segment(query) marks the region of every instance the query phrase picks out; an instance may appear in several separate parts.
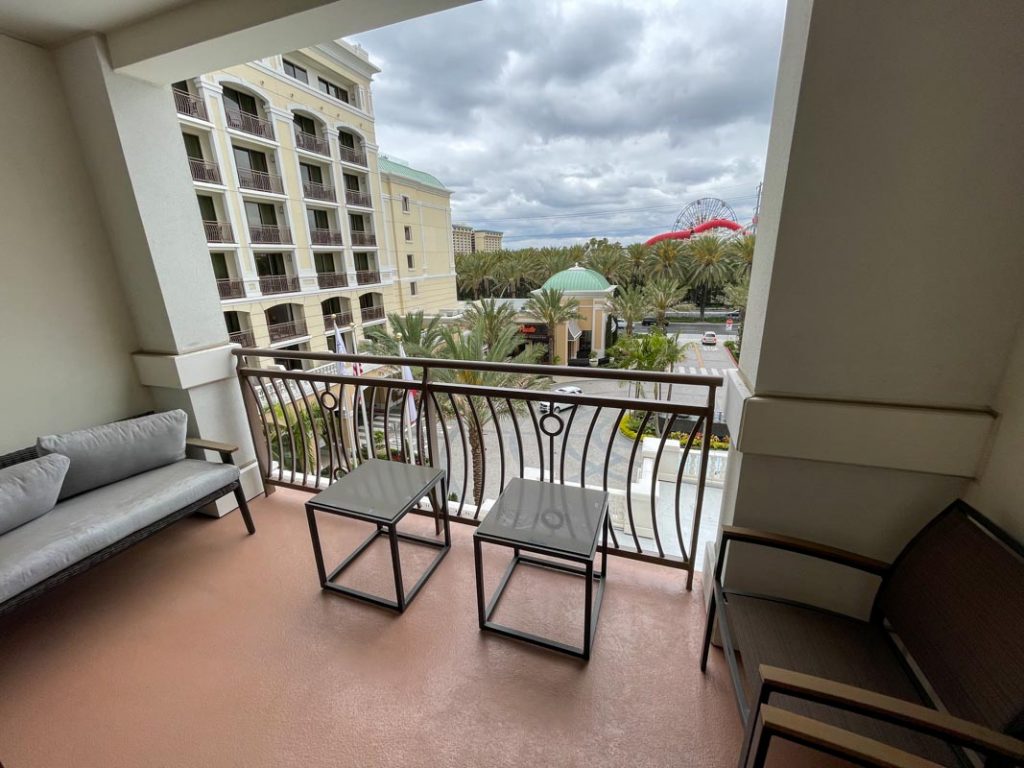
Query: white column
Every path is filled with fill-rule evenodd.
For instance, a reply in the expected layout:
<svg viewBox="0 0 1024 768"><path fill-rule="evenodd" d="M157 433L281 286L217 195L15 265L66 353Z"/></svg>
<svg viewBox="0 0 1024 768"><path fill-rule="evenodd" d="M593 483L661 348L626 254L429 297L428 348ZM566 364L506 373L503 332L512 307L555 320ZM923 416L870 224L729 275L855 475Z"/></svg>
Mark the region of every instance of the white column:
<svg viewBox="0 0 1024 768"><path fill-rule="evenodd" d="M201 227L193 184L186 164L180 129L168 89L112 72L102 40L88 36L66 46L55 53L84 159L89 170L141 347L134 359L141 383L152 388L154 401L159 408L181 408L190 414L190 433L240 445L237 462L243 469L243 482L249 496L261 490L253 451L213 273L207 242Z"/></svg>

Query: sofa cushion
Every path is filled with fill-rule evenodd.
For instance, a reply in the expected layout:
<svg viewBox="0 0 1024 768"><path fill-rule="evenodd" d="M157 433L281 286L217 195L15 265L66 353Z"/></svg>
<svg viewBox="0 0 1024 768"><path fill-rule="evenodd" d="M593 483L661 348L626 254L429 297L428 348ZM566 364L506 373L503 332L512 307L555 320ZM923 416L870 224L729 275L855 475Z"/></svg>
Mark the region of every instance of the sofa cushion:
<svg viewBox="0 0 1024 768"><path fill-rule="evenodd" d="M52 575L145 527L210 495L239 478L236 466L185 459L77 496L60 503L48 513L0 536L0 603Z"/></svg>
<svg viewBox="0 0 1024 768"><path fill-rule="evenodd" d="M37 438L37 445L41 454L58 453L68 457L71 463L59 496L61 500L185 458L185 447L187 416L183 410L174 410L67 433Z"/></svg>
<svg viewBox="0 0 1024 768"><path fill-rule="evenodd" d="M55 505L70 463L67 457L57 454L51 454L14 465L0 470L0 535L7 532L50 511Z"/></svg>

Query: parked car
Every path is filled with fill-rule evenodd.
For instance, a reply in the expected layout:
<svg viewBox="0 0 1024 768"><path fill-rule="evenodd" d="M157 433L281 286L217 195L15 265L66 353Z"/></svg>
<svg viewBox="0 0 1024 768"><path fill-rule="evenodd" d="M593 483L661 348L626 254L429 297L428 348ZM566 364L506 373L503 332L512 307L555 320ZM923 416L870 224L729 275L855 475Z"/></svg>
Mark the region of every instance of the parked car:
<svg viewBox="0 0 1024 768"><path fill-rule="evenodd" d="M717 346L717 334L713 331L708 331L703 334L701 341L702 345L709 346Z"/></svg>
<svg viewBox="0 0 1024 768"><path fill-rule="evenodd" d="M540 413L545 414L550 413L552 409L556 412L573 407L571 403L553 402L541 402L539 406ZM583 390L575 386L562 386L553 389L552 392L563 395L579 395L583 394Z"/></svg>
<svg viewBox="0 0 1024 768"><path fill-rule="evenodd" d="M727 312L725 316L728 318L738 319L741 313L738 309Z"/></svg>

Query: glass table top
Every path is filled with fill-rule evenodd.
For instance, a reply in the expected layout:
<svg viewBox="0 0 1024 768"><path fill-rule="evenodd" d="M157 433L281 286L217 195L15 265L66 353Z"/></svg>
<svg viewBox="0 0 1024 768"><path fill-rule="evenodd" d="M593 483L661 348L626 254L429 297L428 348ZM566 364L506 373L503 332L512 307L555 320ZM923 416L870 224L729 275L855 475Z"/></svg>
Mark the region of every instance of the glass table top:
<svg viewBox="0 0 1024 768"><path fill-rule="evenodd" d="M483 538L511 544L535 545L571 555L589 557L594 554L608 503L608 494L602 491L516 478L512 479L478 528L476 534Z"/></svg>
<svg viewBox="0 0 1024 768"><path fill-rule="evenodd" d="M375 459L365 461L308 502L317 508L332 511L350 512L363 517L390 523L413 506L426 495L430 487L445 472L436 468Z"/></svg>

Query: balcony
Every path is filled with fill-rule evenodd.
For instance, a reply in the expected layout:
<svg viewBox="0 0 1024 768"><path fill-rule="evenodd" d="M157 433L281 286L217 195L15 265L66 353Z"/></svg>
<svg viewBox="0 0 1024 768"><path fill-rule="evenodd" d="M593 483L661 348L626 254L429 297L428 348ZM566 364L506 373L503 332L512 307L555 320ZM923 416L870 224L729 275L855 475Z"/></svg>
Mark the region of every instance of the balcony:
<svg viewBox="0 0 1024 768"><path fill-rule="evenodd" d="M207 241L210 243L230 243L235 241L231 224L227 222L211 221L204 220L203 225Z"/></svg>
<svg viewBox="0 0 1024 768"><path fill-rule="evenodd" d="M260 289L264 295L298 292L300 289L300 283L299 278L282 275L269 275L259 277Z"/></svg>
<svg viewBox="0 0 1024 768"><path fill-rule="evenodd" d="M349 327L353 324L353 313L348 311L338 313L329 315L324 315L325 330L329 332L338 329L343 329Z"/></svg>
<svg viewBox="0 0 1024 768"><path fill-rule="evenodd" d="M265 172L238 168L238 178L239 186L245 189L249 189L269 193L280 194L284 194L284 187L282 178L278 175Z"/></svg>
<svg viewBox="0 0 1024 768"><path fill-rule="evenodd" d="M304 320L300 319L268 325L268 330L271 343L276 343L288 339L297 338L307 335L307 328Z"/></svg>
<svg viewBox="0 0 1024 768"><path fill-rule="evenodd" d="M288 226L280 225L249 225L249 233L251 244L283 244L292 242L292 235Z"/></svg>
<svg viewBox="0 0 1024 768"><path fill-rule="evenodd" d="M347 204L351 206L355 206L369 208L373 207L371 194L368 192L346 189L345 196Z"/></svg>
<svg viewBox="0 0 1024 768"><path fill-rule="evenodd" d="M225 115L228 128L273 141L274 137L273 125L271 121L250 113L225 106Z"/></svg>
<svg viewBox="0 0 1024 768"><path fill-rule="evenodd" d="M356 272L356 280L358 285L366 285L380 283L381 281L379 270L361 270Z"/></svg>
<svg viewBox="0 0 1024 768"><path fill-rule="evenodd" d="M297 129L295 132L295 139L297 148L317 154L329 157L330 153L329 144L327 140L319 137L314 134L308 133Z"/></svg>
<svg viewBox="0 0 1024 768"><path fill-rule="evenodd" d="M362 231L351 231L352 246L376 246L377 243L375 233Z"/></svg>
<svg viewBox="0 0 1024 768"><path fill-rule="evenodd" d="M244 347L251 348L255 346L254 336L251 330L241 330L228 333L230 343L237 343Z"/></svg>
<svg viewBox="0 0 1024 768"><path fill-rule="evenodd" d="M364 150L339 145L339 154L341 161L363 167L367 167L367 156Z"/></svg>
<svg viewBox="0 0 1024 768"><path fill-rule="evenodd" d="M218 279L217 283L219 294L221 299L233 299L245 297L245 289L243 280L233 279Z"/></svg>
<svg viewBox="0 0 1024 768"><path fill-rule="evenodd" d="M332 202L336 202L336 195L333 187L322 183L311 181L303 181L303 194L305 198Z"/></svg>
<svg viewBox="0 0 1024 768"><path fill-rule="evenodd" d="M222 183L218 167L216 163L199 159L189 158L189 166L193 180L197 182L216 184Z"/></svg>
<svg viewBox="0 0 1024 768"><path fill-rule="evenodd" d="M383 306L377 305L378 306L365 307L361 307L360 312L363 323L385 319L385 310Z"/></svg>
<svg viewBox="0 0 1024 768"><path fill-rule="evenodd" d="M343 245L342 232L333 230L321 228L314 228L310 230L311 245Z"/></svg>
<svg viewBox="0 0 1024 768"><path fill-rule="evenodd" d="M172 89L173 96L176 110L179 114L205 121L209 121L208 113L203 99L186 92L176 89Z"/></svg>
<svg viewBox="0 0 1024 768"><path fill-rule="evenodd" d="M318 287L322 289L340 288L344 288L348 286L348 279L345 273L323 272L317 274Z"/></svg>

